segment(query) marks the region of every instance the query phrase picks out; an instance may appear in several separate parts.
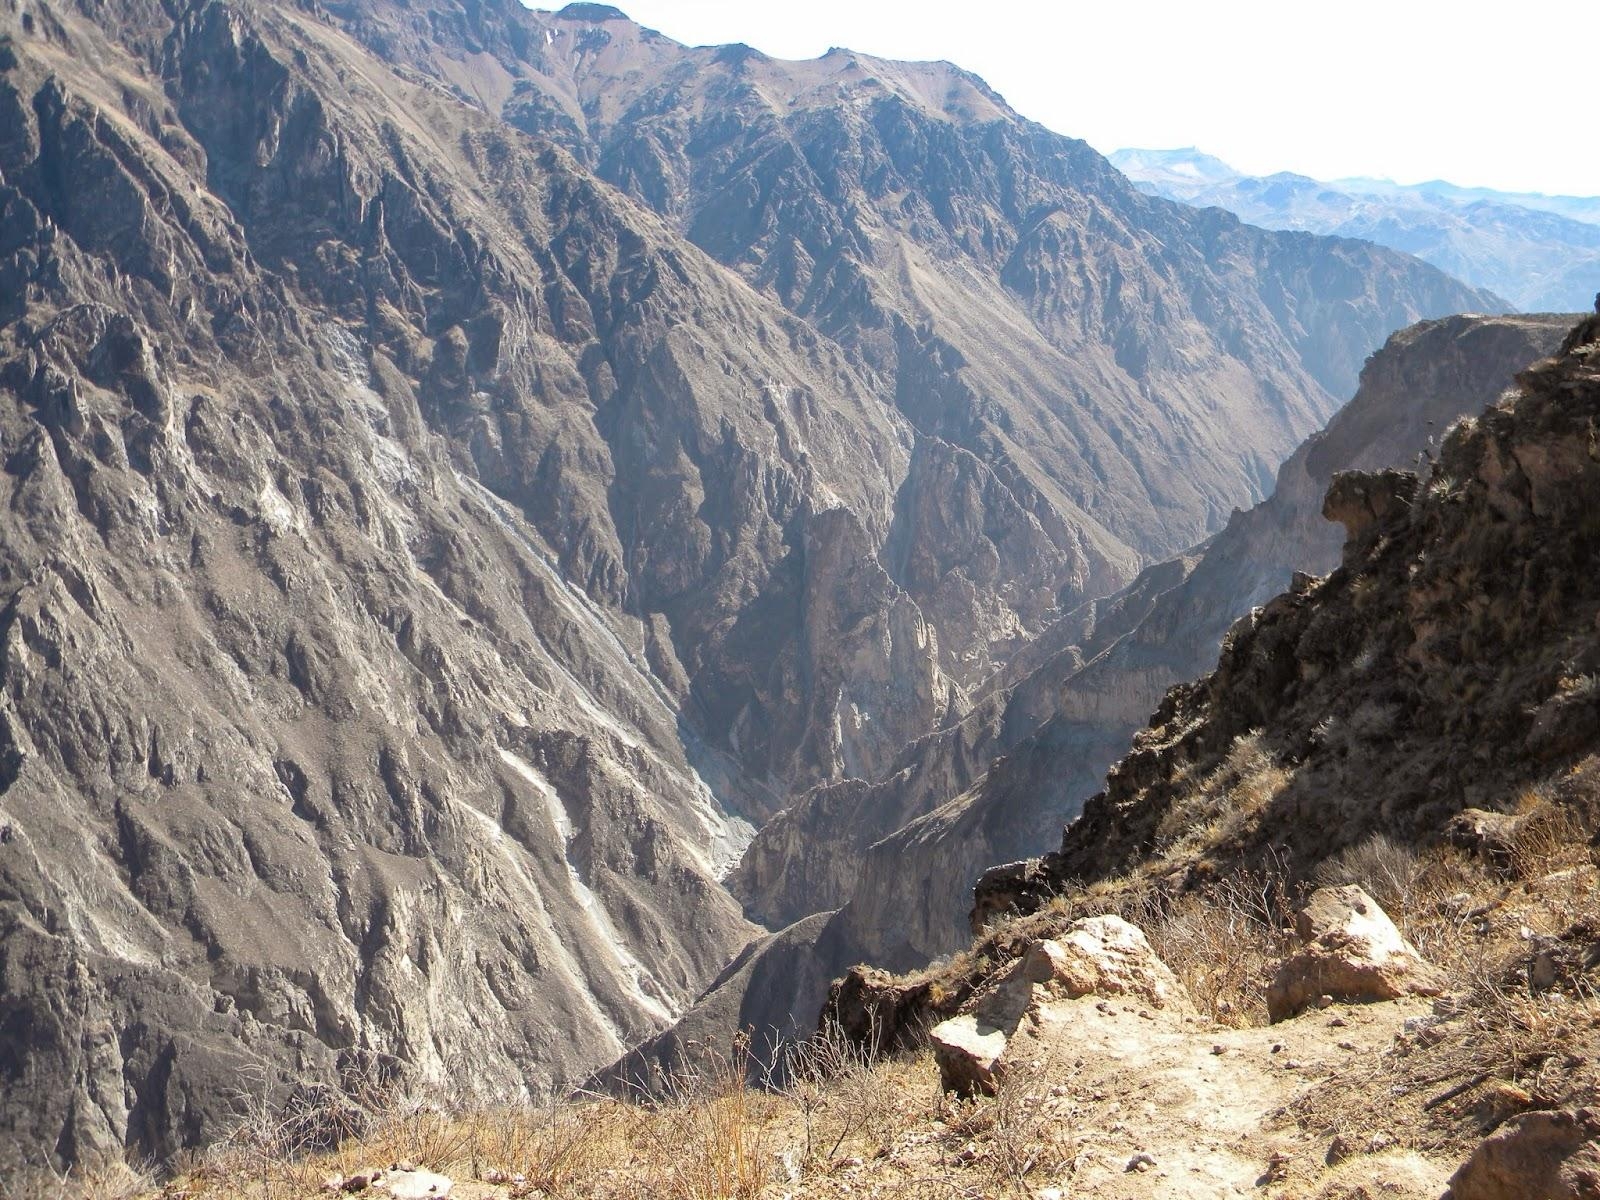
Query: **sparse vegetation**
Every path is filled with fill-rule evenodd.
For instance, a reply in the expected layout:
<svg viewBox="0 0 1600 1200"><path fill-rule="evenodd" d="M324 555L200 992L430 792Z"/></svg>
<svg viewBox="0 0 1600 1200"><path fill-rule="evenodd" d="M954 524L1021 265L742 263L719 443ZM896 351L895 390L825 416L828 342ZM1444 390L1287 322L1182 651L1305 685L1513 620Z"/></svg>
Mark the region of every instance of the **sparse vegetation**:
<svg viewBox="0 0 1600 1200"><path fill-rule="evenodd" d="M261 1089L244 1089L243 1118L235 1135L158 1188L129 1168L57 1181L38 1193L54 1200L202 1200L307 1198L365 1168L399 1162L449 1174L464 1199L741 1200L862 1195L952 1200L1033 1196L1053 1185L1065 1194L1108 1130L1080 1124L1079 1066L1046 1057L1003 1079L997 1094L963 1101L944 1096L927 1052L886 1054L837 1034L781 1048L761 1087L746 1086L749 1042L703 1056L700 1069L672 1075L642 1103L584 1094L556 1104L499 1110L459 1109L376 1087L273 1106ZM1420 849L1376 832L1330 858L1297 886L1287 861L1268 855L1255 866L1226 869L1190 851L1180 889L1171 855L1120 877L1066 890L1038 912L1001 919L969 949L896 982L923 995L925 1023L949 1014L1033 939L1058 933L1079 916L1112 912L1140 926L1220 1037L1265 1023L1264 990L1277 964L1295 949L1291 916L1308 886L1358 884L1382 904L1407 938L1450 979L1449 996L1414 1019L1383 1053L1354 1057L1297 1096L1281 1116L1305 1138L1339 1146L1328 1187L1351 1173L1341 1155L1455 1156L1516 1112L1595 1093L1600 1039L1600 918L1596 918L1595 766L1592 762L1515 797L1509 860L1476 857L1443 842ZM1260 812L1281 788L1285 772L1253 736L1238 739L1219 768L1193 785L1196 812L1226 794L1231 812Z"/></svg>
<svg viewBox="0 0 1600 1200"><path fill-rule="evenodd" d="M1293 777L1291 771L1280 764L1265 745L1258 730L1238 737L1220 765L1201 779L1190 777L1181 797L1171 805L1156 829L1157 852L1172 855L1188 849L1221 844L1234 837L1284 789Z"/></svg>

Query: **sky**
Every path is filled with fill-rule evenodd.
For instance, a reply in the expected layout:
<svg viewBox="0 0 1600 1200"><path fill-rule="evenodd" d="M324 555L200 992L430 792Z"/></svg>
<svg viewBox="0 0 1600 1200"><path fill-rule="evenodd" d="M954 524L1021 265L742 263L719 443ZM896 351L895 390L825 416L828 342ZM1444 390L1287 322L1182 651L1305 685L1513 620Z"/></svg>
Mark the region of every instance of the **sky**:
<svg viewBox="0 0 1600 1200"><path fill-rule="evenodd" d="M1198 147L1252 174L1289 170L1326 179L1365 175L1412 183L1439 177L1461 185L1573 195L1600 195L1600 154L1593 153L1594 74L1578 51L1587 38L1577 0L1523 0L1505 7L1415 0L1352 0L1338 5L1236 0L969 1L962 4L892 0L614 0L632 18L689 45L744 42L778 58L811 58L836 45L888 58L950 60L983 76L1023 115L1101 149Z"/></svg>

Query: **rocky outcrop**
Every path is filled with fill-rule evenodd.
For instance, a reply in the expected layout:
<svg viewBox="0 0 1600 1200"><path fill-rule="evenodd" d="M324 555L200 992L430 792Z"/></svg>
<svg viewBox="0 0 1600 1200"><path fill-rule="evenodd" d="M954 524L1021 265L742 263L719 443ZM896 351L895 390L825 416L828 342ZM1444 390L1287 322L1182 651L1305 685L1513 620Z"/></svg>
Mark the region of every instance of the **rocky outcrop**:
<svg viewBox="0 0 1600 1200"><path fill-rule="evenodd" d="M1323 515L1329 520L1343 526L1348 540L1358 540L1373 527L1393 518L1413 503L1419 481L1414 473L1396 470L1370 473L1355 471L1338 473L1333 478L1324 502Z"/></svg>
<svg viewBox="0 0 1600 1200"><path fill-rule="evenodd" d="M1340 1001L1361 1003L1392 1000L1408 995L1435 996L1444 990L1444 977L1407 942L1381 907L1359 887L1323 888L1313 893L1296 917L1296 931L1304 948L1281 964L1267 991L1268 1016L1275 1022L1291 1018L1310 1005Z"/></svg>
<svg viewBox="0 0 1600 1200"><path fill-rule="evenodd" d="M1338 570L1253 612L1231 630L1213 674L1173 690L1055 852L1036 868L1032 889L1113 874L1163 856L1157 828L1180 818L1199 781L1218 769L1241 736L1249 734L1288 774L1285 786L1216 853L1245 856L1270 838L1290 865L1314 862L1376 832L1406 840L1441 836L1454 814L1507 795L1600 744L1600 730L1583 679L1600 661L1591 615L1594 601L1588 497L1599 476L1587 433L1600 397L1595 358L1599 326L1590 319L1565 340L1558 355L1523 371L1507 398L1454 428L1410 504L1393 506L1349 542ZM1193 865L1180 855L1162 868L1178 878Z"/></svg>
<svg viewBox="0 0 1600 1200"><path fill-rule="evenodd" d="M1519 1200L1536 1196L1542 1200L1584 1200L1600 1194L1600 1112L1587 1108L1526 1113L1512 1118L1502 1129L1484 1141L1451 1179L1446 1200Z"/></svg>
<svg viewBox="0 0 1600 1200"><path fill-rule="evenodd" d="M1056 938L1035 940L1008 968L997 973L960 1011L927 1032L945 1090L964 1096L998 1091L1008 1072L1008 1050L1013 1037L1031 1013L1038 1024L1037 1006L1096 999L1103 1005L1111 997L1177 1018L1194 1013L1189 996L1170 969L1157 957L1140 929L1113 915L1079 919ZM1071 1022L1071 1014L1061 1013L1055 1019Z"/></svg>

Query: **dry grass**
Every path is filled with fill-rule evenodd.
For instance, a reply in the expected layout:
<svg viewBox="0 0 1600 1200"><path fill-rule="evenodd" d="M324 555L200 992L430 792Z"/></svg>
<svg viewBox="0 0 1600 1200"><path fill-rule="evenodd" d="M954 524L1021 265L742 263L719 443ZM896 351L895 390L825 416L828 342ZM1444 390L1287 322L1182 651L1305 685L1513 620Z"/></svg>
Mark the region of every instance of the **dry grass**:
<svg viewBox="0 0 1600 1200"><path fill-rule="evenodd" d="M1189 780L1183 794L1173 801L1156 828L1157 855L1168 856L1215 847L1238 837L1292 780L1293 772L1279 764L1265 745L1260 730L1238 737L1221 763L1202 778Z"/></svg>
<svg viewBox="0 0 1600 1200"><path fill-rule="evenodd" d="M387 1110L368 1112L365 1130L327 1150L295 1150L282 1130L305 1123L305 1111L250 1112L235 1135L154 1191L146 1177L120 1192L62 1189L61 1200L80 1196L120 1200L289 1200L329 1194L328 1183L394 1164L436 1171L455 1179L460 1196L566 1200L754 1200L845 1184L862 1163L886 1161L914 1130L927 1130L943 1104L930 1056L878 1060L837 1038L787 1048L768 1088L751 1088L744 1081L749 1045L741 1040L726 1055L707 1055L700 1070L673 1076L643 1103L588 1095L541 1107L454 1110L395 1098ZM1017 1122L1000 1120L994 1136L1011 1135ZM951 1196L989 1194L959 1187Z"/></svg>
<svg viewBox="0 0 1600 1200"><path fill-rule="evenodd" d="M1200 1011L1221 1025L1239 1027L1266 1023L1265 989L1278 964L1296 947L1289 923L1292 906L1281 875L1269 872L1242 872L1225 878L1206 894L1185 894L1168 903L1153 903L1147 891L1142 902L1121 915L1143 928L1154 950L1185 985Z"/></svg>
<svg viewBox="0 0 1600 1200"><path fill-rule="evenodd" d="M1030 1188L1041 1180L1057 1180L1069 1174L1082 1142L1052 1100L1065 1089L1058 1085L1063 1073L1055 1061L1043 1061L1007 1075L994 1095L961 1102L952 1101L944 1141L954 1164L973 1163L989 1185L982 1195L1032 1195Z"/></svg>
<svg viewBox="0 0 1600 1200"><path fill-rule="evenodd" d="M10 1191L0 1180L0 1198L27 1197L31 1200L136 1200L149 1194L154 1185L152 1173L119 1163L114 1163L100 1168L78 1171L71 1171L59 1176L29 1179Z"/></svg>
<svg viewBox="0 0 1600 1200"><path fill-rule="evenodd" d="M1558 799L1554 787L1537 787L1521 796L1509 864L1480 862L1445 846L1417 855L1377 844L1365 844L1340 860L1339 869L1371 889L1392 886L1386 907L1404 933L1449 979L1451 998L1436 1005L1436 1015L1408 1030L1388 1055L1306 1097L1293 1114L1304 1127L1360 1140L1404 1130L1406 1143L1421 1151L1459 1153L1511 1116L1528 1108L1591 1103L1600 1087L1600 980L1587 957L1600 942L1600 874L1589 844L1595 832L1577 810ZM1358 1101L1373 1095L1386 1098L1380 1106Z"/></svg>
<svg viewBox="0 0 1600 1200"><path fill-rule="evenodd" d="M943 1097L928 1053L887 1058L835 1036L785 1048L762 1088L747 1088L748 1043L670 1080L645 1104L588 1095L542 1108L454 1110L382 1090L287 1108L249 1097L237 1134L155 1192L131 1170L61 1181L39 1194L57 1200L295 1199L322 1194L327 1180L388 1163L411 1163L452 1176L463 1199L738 1200L869 1195L937 1200L1032 1196L1041 1186L1068 1184L1092 1129L1076 1129L1061 1098L1072 1073L1048 1061L1008 1075L997 1095L961 1101ZM1354 1144L1453 1154L1523 1107L1580 1102L1600 1090L1600 1011L1592 946L1600 945L1600 875L1591 846L1594 822L1552 785L1522 795L1510 860L1483 861L1444 845L1418 852L1378 835L1324 863L1314 883L1357 883L1378 899L1411 941L1449 977L1453 998L1407 1028L1388 1053L1351 1061L1282 1114L1304 1132ZM1263 1024L1265 983L1295 945L1289 921L1298 899L1281 860L1225 872L1190 854L1184 876L1199 887L1176 887L1172 857L1060 897L1038 913L998 921L971 950L918 974L939 1013L1035 938L1053 936L1080 916L1113 912L1139 925L1205 1014L1224 1026ZM1254 740L1246 737L1197 791L1211 823L1264 809L1288 778Z"/></svg>

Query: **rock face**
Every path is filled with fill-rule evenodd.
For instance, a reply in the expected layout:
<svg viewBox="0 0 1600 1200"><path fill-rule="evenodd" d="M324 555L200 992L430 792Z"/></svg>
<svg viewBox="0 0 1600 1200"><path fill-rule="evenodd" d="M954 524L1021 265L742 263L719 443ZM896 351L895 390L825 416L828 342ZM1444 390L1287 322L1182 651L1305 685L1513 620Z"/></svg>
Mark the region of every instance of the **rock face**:
<svg viewBox="0 0 1600 1200"><path fill-rule="evenodd" d="M1443 991L1443 977L1406 941L1380 906L1358 886L1317 889L1297 916L1295 929L1305 948L1281 964L1267 992L1268 1014L1274 1022L1288 1019L1324 997L1347 1002L1387 1001L1409 995L1436 996Z"/></svg>
<svg viewBox="0 0 1600 1200"><path fill-rule="evenodd" d="M1587 1200L1600 1194L1600 1112L1588 1108L1533 1112L1514 1117L1501 1130L1485 1140L1451 1179L1446 1200Z"/></svg>
<svg viewBox="0 0 1600 1200"><path fill-rule="evenodd" d="M1061 613L1126 582L1145 555L1189 543L1265 485L1271 464L1311 427L1383 332L1416 316L1498 303L1414 261L1363 245L1270 234L1141 196L1086 147L1033 127L956 69L828 58L784 66L742 52L684 49L594 5L538 15L508 1L430 7L209 0L182 8L116 0L86 8L0 0L0 1022L0 1162L172 1155L225 1129L239 1081L438 1080L466 1061L485 1096L534 1094L585 1074L677 1017L755 933L719 880L759 822L804 788L897 775L907 742L958 726L993 674ZM981 729L942 759L963 787L992 743Z"/></svg>
<svg viewBox="0 0 1600 1200"><path fill-rule="evenodd" d="M1167 555L1208 535L1235 503L1265 491L1274 465L1349 395L1361 362L1391 331L1424 315L1506 309L1505 303L1368 244L1272 234L1140 194L1088 146L1025 121L979 79L946 63L893 63L838 49L812 62L775 61L747 47L686 48L622 18L574 9L532 14L510 0L443 4L423 29L407 7L369 0L340 16L352 34L518 127L550 138L833 341L874 378L917 435L909 482L900 492L884 567L940 631L939 667L962 687L978 683L1063 606L1112 591L1132 577L1142 555Z"/></svg>
<svg viewBox="0 0 1600 1200"><path fill-rule="evenodd" d="M1600 666L1594 611L1592 494L1600 475L1588 432L1600 409L1600 319L1589 318L1572 331L1555 356L1527 369L1504 399L1452 430L1411 502L1359 527L1336 571L1277 598L1235 624L1212 675L1174 689L1055 851L1028 873L1026 892L1038 896L1069 879L1090 880L1144 864L1181 880L1199 864L1170 851L1172 822L1185 820L1199 781L1220 769L1245 735L1283 775L1283 786L1237 827L1224 850L1244 858L1270 841L1289 866L1314 862L1377 833L1408 840L1444 834L1454 815L1551 773L1600 744L1600 725L1590 688L1577 682Z"/></svg>

